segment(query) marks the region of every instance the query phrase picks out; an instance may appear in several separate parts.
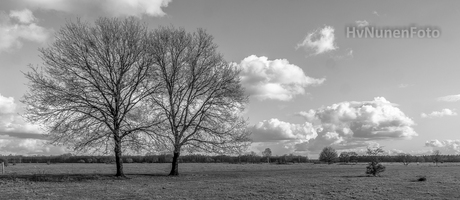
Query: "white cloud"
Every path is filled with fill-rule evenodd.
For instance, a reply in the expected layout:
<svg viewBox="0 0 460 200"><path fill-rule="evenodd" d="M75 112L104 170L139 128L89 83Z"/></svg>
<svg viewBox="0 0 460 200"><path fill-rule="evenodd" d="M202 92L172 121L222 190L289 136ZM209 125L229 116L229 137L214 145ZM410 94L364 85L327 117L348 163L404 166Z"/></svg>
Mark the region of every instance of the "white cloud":
<svg viewBox="0 0 460 200"><path fill-rule="evenodd" d="M14 10L10 11L10 15L8 15L12 18L15 18L19 20L19 22L26 24L28 24L34 22L36 19L31 11L27 9L26 9L18 11L16 10Z"/></svg>
<svg viewBox="0 0 460 200"><path fill-rule="evenodd" d="M401 83L403 84L399 84L398 87L401 88L406 88L410 86L409 84Z"/></svg>
<svg viewBox="0 0 460 200"><path fill-rule="evenodd" d="M165 14L162 8L167 7L171 0L96 0L98 1L92 0L43 0L39 1L33 0L21 0L22 5L38 9L50 10L54 10L66 12L84 16L93 14L96 9L99 15L105 15L113 17L122 16L132 16L141 17L143 14L151 16L164 16Z"/></svg>
<svg viewBox="0 0 460 200"><path fill-rule="evenodd" d="M260 100L271 99L286 101L291 99L297 95L301 95L305 93L305 87L310 86L318 85L322 84L325 80L324 78L318 79L307 76L301 68L293 64L290 64L288 60L284 59L268 60L268 57L260 57L252 55L242 60L238 67L242 70L240 75L242 84L245 88L247 93Z"/></svg>
<svg viewBox="0 0 460 200"><path fill-rule="evenodd" d="M428 114L422 113L421 116L423 118L441 117L446 116L457 116L457 113L455 111L448 109L443 109L440 111L433 111L432 113Z"/></svg>
<svg viewBox="0 0 460 200"><path fill-rule="evenodd" d="M52 31L39 26L35 22L36 20L31 11L26 9L19 11L10 11L9 16L2 12L0 12L0 51L8 51L21 48L24 40L33 42L42 43L46 42L50 37Z"/></svg>
<svg viewBox="0 0 460 200"><path fill-rule="evenodd" d="M280 141L285 140L294 140L298 142L304 142L316 137L317 134L311 123L307 122L303 124L293 124L286 122L280 121L277 119L271 119L269 120L265 120L256 124L255 126L251 128L252 136L254 142Z"/></svg>
<svg viewBox="0 0 460 200"><path fill-rule="evenodd" d="M25 121L22 117L17 114L17 105L14 101L14 98L10 97L5 97L0 94L0 135L6 135L11 137L22 138L30 138L37 139L44 138L42 134L39 126L31 124Z"/></svg>
<svg viewBox="0 0 460 200"><path fill-rule="evenodd" d="M296 49L303 47L307 50L312 50L314 51L313 55L316 55L324 53L338 49L339 48L335 45L335 41L334 28L330 26L325 26L324 28L316 30L308 34L305 38L301 43L297 44Z"/></svg>
<svg viewBox="0 0 460 200"><path fill-rule="evenodd" d="M10 97L5 97L0 94L0 116L8 114L13 114L15 112L16 108L16 104L14 102L14 98Z"/></svg>
<svg viewBox="0 0 460 200"><path fill-rule="evenodd" d="M460 94L456 95L450 95L437 98L437 101L452 102L460 101Z"/></svg>
<svg viewBox="0 0 460 200"><path fill-rule="evenodd" d="M0 135L0 155L7 155L11 154L15 155L58 155L66 153L66 148L57 146L48 145L45 140L33 139L22 139L6 136Z"/></svg>
<svg viewBox="0 0 460 200"><path fill-rule="evenodd" d="M29 155L33 154L48 155L53 155L65 153L65 148L49 145L39 126L28 123L22 117L18 115L18 107L13 97L5 97L0 94L0 154L6 155L11 154L16 154Z"/></svg>
<svg viewBox="0 0 460 200"><path fill-rule="evenodd" d="M430 147L443 149L444 150L440 152L443 154L459 154L460 152L460 140L448 140L440 141L436 139L437 140L426 141L425 144L426 147Z"/></svg>
<svg viewBox="0 0 460 200"><path fill-rule="evenodd" d="M368 24L370 23L365 20L359 21L361 20L358 20L354 23L356 23L358 27L364 27L370 25Z"/></svg>
<svg viewBox="0 0 460 200"><path fill-rule="evenodd" d="M251 129L256 149L273 148L272 151L278 154L301 152L318 153L326 146L332 146L338 150L345 150L360 151L365 147L378 145L377 141L392 139L409 139L417 135L413 128L415 124L412 119L408 117L394 104L381 97L377 97L372 101L357 101L343 102L324 107L314 110L299 112L298 115L302 116L308 121L303 124L293 124L275 119L265 120L257 124Z"/></svg>
<svg viewBox="0 0 460 200"><path fill-rule="evenodd" d="M324 107L306 112L299 113L308 121L318 125L317 133L317 137L305 143L298 145L299 150L318 151L325 146L331 145L339 149L349 149L366 146L372 141L391 139L408 139L417 135L413 128L415 124L412 119L408 117L398 108L393 104L382 97L376 97L373 101L351 102L343 102Z"/></svg>

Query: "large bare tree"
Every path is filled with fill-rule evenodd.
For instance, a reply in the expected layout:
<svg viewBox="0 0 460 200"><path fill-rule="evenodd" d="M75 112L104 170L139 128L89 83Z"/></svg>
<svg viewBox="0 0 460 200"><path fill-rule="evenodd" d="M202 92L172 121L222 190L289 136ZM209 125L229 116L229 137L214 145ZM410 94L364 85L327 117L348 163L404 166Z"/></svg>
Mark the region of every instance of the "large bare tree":
<svg viewBox="0 0 460 200"><path fill-rule="evenodd" d="M183 29L179 29L172 27L161 27L150 33L151 48L150 52L157 66L152 74L158 74L162 86L160 93L151 95L150 101L153 106L161 109L166 121L154 135L173 151L173 160L170 175L178 175L178 161L181 151L194 151L224 153L237 153L250 143L246 120L241 117L241 113L244 109L248 99L240 83L238 67L232 65L225 61L222 56L216 51L217 45L213 43L213 37L200 28L195 33L188 33Z"/></svg>
<svg viewBox="0 0 460 200"><path fill-rule="evenodd" d="M43 125L53 144L65 144L73 146L75 150L86 150L113 149L116 160L117 176L124 176L122 160L123 145L129 144L130 149L141 140L136 132L143 132L154 125L155 109L143 109L143 100L156 92L159 87L155 85L154 76L152 72L153 61L148 52L149 46L147 27L134 18L119 19L99 18L93 25L79 20L75 22L69 22L57 32L55 40L48 48L40 49L41 56L43 63L43 67L32 67L31 71L25 74L29 82L29 91L22 100L27 106L26 118L32 122Z"/></svg>

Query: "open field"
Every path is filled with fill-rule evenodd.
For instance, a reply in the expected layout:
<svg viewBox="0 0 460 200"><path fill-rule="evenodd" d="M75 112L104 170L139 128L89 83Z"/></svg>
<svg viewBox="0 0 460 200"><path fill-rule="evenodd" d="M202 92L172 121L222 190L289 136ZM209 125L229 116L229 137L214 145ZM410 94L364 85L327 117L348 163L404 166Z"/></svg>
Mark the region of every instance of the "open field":
<svg viewBox="0 0 460 200"><path fill-rule="evenodd" d="M431 163L417 165L413 163L408 166L404 166L400 163L386 164L387 170L379 177L368 177L364 175L365 164L350 165L296 164L289 165L263 164L193 164L184 163L179 166L181 175L177 177L166 176L170 169L170 164L124 164L128 179L119 179L112 176L115 172L115 166L106 164L21 164L6 167L7 175L0 175L0 199L460 199L460 195L458 191L460 184L460 164L441 164L438 168ZM427 181L421 182L417 181L419 176L426 176Z"/></svg>

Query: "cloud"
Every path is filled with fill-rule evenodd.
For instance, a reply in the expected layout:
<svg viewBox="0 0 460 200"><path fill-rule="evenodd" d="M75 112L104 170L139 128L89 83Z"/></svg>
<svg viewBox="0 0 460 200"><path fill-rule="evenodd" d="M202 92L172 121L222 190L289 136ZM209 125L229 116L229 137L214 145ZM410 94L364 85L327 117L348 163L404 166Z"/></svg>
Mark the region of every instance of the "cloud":
<svg viewBox="0 0 460 200"><path fill-rule="evenodd" d="M460 94L456 95L450 95L437 98L437 101L452 102L460 101Z"/></svg>
<svg viewBox="0 0 460 200"><path fill-rule="evenodd" d="M444 150L444 151L440 153L445 154L459 154L460 152L460 140L448 140L440 141L436 139L434 140L424 142L426 147L440 148Z"/></svg>
<svg viewBox="0 0 460 200"><path fill-rule="evenodd" d="M27 24L34 22L36 19L31 11L27 9L26 9L18 11L16 10L14 10L10 11L10 16L11 18L15 18L19 20L19 22Z"/></svg>
<svg viewBox="0 0 460 200"><path fill-rule="evenodd" d="M399 84L398 87L401 88L406 88L410 86L409 84L401 83L403 84Z"/></svg>
<svg viewBox="0 0 460 200"><path fill-rule="evenodd" d="M142 17L143 14L150 16L163 16L166 14L161 8L167 7L171 0L96 0L98 1L90 0L43 0L39 1L33 0L22 0L17 3L34 9L53 10L71 13L84 16L93 14L97 10L98 15L104 15L112 17L125 16L129 16Z"/></svg>
<svg viewBox="0 0 460 200"><path fill-rule="evenodd" d="M298 145L298 150L318 151L325 146L333 146L338 149L351 149L359 147L368 146L370 141L374 141L390 139L409 139L417 135L413 128L415 124L413 120L408 117L394 104L381 97L377 97L372 101L363 101L359 102L355 101L339 103L306 112L300 112L299 115L304 116L307 121L312 123L318 127L316 131L318 135L316 138L304 143Z"/></svg>
<svg viewBox="0 0 460 200"><path fill-rule="evenodd" d="M0 94L0 136L7 136L16 138L20 138L25 139L23 138L40 139L45 139L44 135L42 134L39 126L31 124L25 121L22 117L17 114L17 105L14 101L14 98L10 97L5 97Z"/></svg>
<svg viewBox="0 0 460 200"><path fill-rule="evenodd" d="M264 120L258 123L253 127L251 129L252 134L252 138L254 142L280 141L285 140L294 140L300 142L304 142L316 137L317 134L311 123L307 122L303 124L293 124L286 122L280 121L277 119L272 119L268 120Z"/></svg>
<svg viewBox="0 0 460 200"><path fill-rule="evenodd" d="M245 88L247 93L260 100L271 99L285 101L290 100L297 95L301 95L305 93L305 87L318 85L322 84L325 80L324 78L318 79L307 76L301 68L293 64L290 64L288 60L284 59L268 60L268 57L260 57L252 55L242 60L237 66L242 70L240 75L242 84Z"/></svg>
<svg viewBox="0 0 460 200"><path fill-rule="evenodd" d="M16 108L16 104L14 102L14 98L10 97L5 97L0 94L0 116L8 114L13 114L15 112Z"/></svg>
<svg viewBox="0 0 460 200"><path fill-rule="evenodd" d="M60 155L67 152L65 147L48 145L45 140L33 139L22 139L11 137L0 135L0 155L7 155L11 154L16 155Z"/></svg>
<svg viewBox="0 0 460 200"><path fill-rule="evenodd" d="M50 37L52 31L37 25L36 20L31 11L27 9L22 10L18 11L12 10L8 16L5 12L0 12L0 52L5 51L9 51L21 48L24 40L33 42L42 43L46 42Z"/></svg>
<svg viewBox="0 0 460 200"><path fill-rule="evenodd" d="M421 116L423 118L431 118L435 117L452 116L457 116L457 113L455 111L448 109L443 109L440 111L433 111L432 113L428 114L422 113Z"/></svg>
<svg viewBox="0 0 460 200"><path fill-rule="evenodd" d="M273 147L272 151L278 154L293 153L319 153L326 146L333 146L336 150L360 151L365 147L378 145L378 141L393 139L409 139L417 135L413 128L415 125L414 121L408 117L394 104L382 97L377 97L370 101L356 101L342 102L325 107L297 113L297 115L301 116L307 121L302 124L293 124L275 119L265 120L257 124L251 129L253 139L255 143L253 147L259 150Z"/></svg>
<svg viewBox="0 0 460 200"><path fill-rule="evenodd" d="M305 38L301 43L297 44L296 49L303 47L306 51L312 50L314 51L313 55L317 55L338 49L334 42L335 42L334 28L331 26L325 26L324 28L320 29L318 29L308 34Z"/></svg>
<svg viewBox="0 0 460 200"><path fill-rule="evenodd" d="M0 94L0 154L6 155L10 154L27 155L55 155L65 153L65 147L58 147L46 144L48 141L46 137L42 132L39 126L28 123L22 117L18 115L18 106L15 102L14 98L10 97L5 97Z"/></svg>
<svg viewBox="0 0 460 200"><path fill-rule="evenodd" d="M361 20L358 20L354 23L356 23L358 27L364 27L370 25L368 24L370 23L365 20L359 21Z"/></svg>

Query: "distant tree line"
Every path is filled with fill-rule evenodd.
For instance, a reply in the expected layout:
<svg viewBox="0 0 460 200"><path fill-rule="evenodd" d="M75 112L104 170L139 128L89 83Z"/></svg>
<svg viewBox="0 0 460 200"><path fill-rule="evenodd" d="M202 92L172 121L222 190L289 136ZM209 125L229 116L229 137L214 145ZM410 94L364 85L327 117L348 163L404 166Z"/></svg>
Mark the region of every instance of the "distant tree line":
<svg viewBox="0 0 460 200"><path fill-rule="evenodd" d="M58 163L115 163L115 158L112 156L76 156L68 154L57 156L0 156L0 159L10 164L21 163L51 163L49 164ZM184 155L179 158L180 163L267 163L267 157L257 155L254 153L244 155L239 156L221 155L211 155L195 154ZM122 156L123 163L172 163L173 159L173 154L159 154L157 155L133 156ZM271 162L280 164L295 163L305 163L310 161L307 156L299 156L290 154L292 155L272 156L269 158Z"/></svg>
<svg viewBox="0 0 460 200"><path fill-rule="evenodd" d="M400 162L406 165L410 163L415 163L420 162L418 163L431 162L435 163L452 162L460 162L460 155L419 155L401 154L396 155L382 155L378 158L383 162L391 163L396 162ZM341 154L336 160L338 162L348 163L359 162L372 162L372 156L362 155L358 155L352 151L350 155L345 155ZM351 152L346 152L349 153Z"/></svg>
<svg viewBox="0 0 460 200"><path fill-rule="evenodd" d="M14 155L4 156L0 156L0 162L5 162L10 164L17 163L115 163L115 158L112 156L80 156L67 154L56 156L18 156ZM231 155L215 155L193 154L184 155L179 158L180 163L267 163L267 155L258 155L253 152L239 156ZM460 155L418 155L400 154L398 155L385 155L379 156L380 162L393 163L401 163L407 165L411 163L419 163L430 162L434 163L453 162L460 162ZM172 163L173 158L173 154L158 154L156 155L134 156L127 155L122 157L123 163ZM282 155L269 156L269 162L279 164L300 163L319 162L315 159L310 159L306 156L302 156L290 154ZM353 152L347 152L350 156L345 156L343 152L336 159L330 162L353 163L361 163L372 162L373 157L366 155L358 155Z"/></svg>

